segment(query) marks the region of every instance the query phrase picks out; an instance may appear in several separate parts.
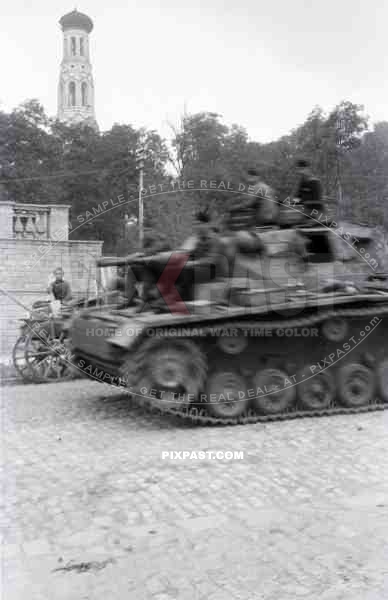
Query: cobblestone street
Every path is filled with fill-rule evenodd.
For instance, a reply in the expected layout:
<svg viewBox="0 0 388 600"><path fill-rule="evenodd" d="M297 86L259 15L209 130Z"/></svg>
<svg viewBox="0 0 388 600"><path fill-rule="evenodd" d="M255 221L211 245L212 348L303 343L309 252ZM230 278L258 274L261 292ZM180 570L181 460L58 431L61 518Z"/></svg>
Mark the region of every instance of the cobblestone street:
<svg viewBox="0 0 388 600"><path fill-rule="evenodd" d="M111 388L85 381L60 384L0 388L3 407L2 425L4 466L2 519L3 539L3 600L92 600L107 599L172 600L294 600L299 598L327 600L383 600L388 598L388 412L233 427L201 428L147 416L129 406L127 398ZM184 460L162 459L162 451L244 451L243 460Z"/></svg>

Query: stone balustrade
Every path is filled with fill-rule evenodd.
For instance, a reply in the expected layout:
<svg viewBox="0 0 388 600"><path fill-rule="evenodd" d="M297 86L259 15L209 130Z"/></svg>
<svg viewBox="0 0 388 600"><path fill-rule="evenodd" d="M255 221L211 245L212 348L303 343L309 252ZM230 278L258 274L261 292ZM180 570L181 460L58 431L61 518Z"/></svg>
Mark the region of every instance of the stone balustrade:
<svg viewBox="0 0 388 600"><path fill-rule="evenodd" d="M0 203L0 239L6 239L29 240L50 240L59 238L63 241L68 240L69 220L69 206L53 204L48 205L28 204L4 201Z"/></svg>
<svg viewBox="0 0 388 600"><path fill-rule="evenodd" d="M32 205L17 205L14 207L13 222L13 237L16 239L48 239L49 235L49 221L50 211L47 206L39 207Z"/></svg>

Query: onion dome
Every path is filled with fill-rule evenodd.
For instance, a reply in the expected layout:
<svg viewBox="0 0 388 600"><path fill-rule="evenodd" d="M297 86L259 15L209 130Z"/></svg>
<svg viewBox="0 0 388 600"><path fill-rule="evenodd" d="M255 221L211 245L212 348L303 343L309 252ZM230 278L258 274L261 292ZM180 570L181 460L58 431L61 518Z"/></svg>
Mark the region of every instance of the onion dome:
<svg viewBox="0 0 388 600"><path fill-rule="evenodd" d="M93 22L90 17L80 12L79 13L76 9L60 18L59 23L64 31L68 29L80 29L90 33L93 28Z"/></svg>

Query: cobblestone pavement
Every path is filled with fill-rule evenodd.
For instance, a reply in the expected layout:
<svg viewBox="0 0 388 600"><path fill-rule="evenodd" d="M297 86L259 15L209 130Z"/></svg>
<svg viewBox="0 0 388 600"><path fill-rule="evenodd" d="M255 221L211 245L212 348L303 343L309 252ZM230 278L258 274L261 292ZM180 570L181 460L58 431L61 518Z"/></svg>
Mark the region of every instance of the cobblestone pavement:
<svg viewBox="0 0 388 600"><path fill-rule="evenodd" d="M295 600L301 598L327 600L383 600L388 598L388 413L382 413L303 420L239 427L201 428L148 417L129 407L126 397L100 384L79 381L62 384L1 388L4 471L3 488L3 599L97 600L102 599L181 600ZM243 450L244 460L162 460L162 451Z"/></svg>

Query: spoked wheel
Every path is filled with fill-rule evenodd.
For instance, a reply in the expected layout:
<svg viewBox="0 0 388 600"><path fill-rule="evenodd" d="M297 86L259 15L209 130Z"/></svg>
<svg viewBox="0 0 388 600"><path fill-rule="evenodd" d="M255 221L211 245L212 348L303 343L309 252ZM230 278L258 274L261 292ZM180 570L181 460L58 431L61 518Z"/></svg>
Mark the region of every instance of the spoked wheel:
<svg viewBox="0 0 388 600"><path fill-rule="evenodd" d="M388 402L388 357L379 364L377 372L378 380L378 389L380 397L385 401L383 402Z"/></svg>
<svg viewBox="0 0 388 600"><path fill-rule="evenodd" d="M331 374L326 371L323 371L298 384L297 387L297 396L302 406L307 409L317 410L327 408L331 404L335 397L335 383ZM301 375L298 379L299 380L303 379Z"/></svg>
<svg viewBox="0 0 388 600"><path fill-rule="evenodd" d="M13 360L13 364L18 374L26 381L31 381L32 379L31 375L25 355L26 347L26 343L28 338L28 334L24 334L19 337L15 344L13 348L12 356Z"/></svg>
<svg viewBox="0 0 388 600"><path fill-rule="evenodd" d="M375 392L375 384L373 371L360 363L351 363L340 368L338 372L338 393L339 399L344 406L356 408L367 404L373 399Z"/></svg>
<svg viewBox="0 0 388 600"><path fill-rule="evenodd" d="M268 415L272 415L282 413L294 403L296 395L296 390L294 385L288 385L288 374L282 370L269 368L257 372L254 378L255 392L256 396L253 400L253 404L256 410Z"/></svg>
<svg viewBox="0 0 388 600"><path fill-rule="evenodd" d="M207 385L206 406L208 411L212 416L223 419L232 418L237 417L244 413L247 407L248 400L246 397L246 384L244 378L233 371L226 371L224 372L217 372L210 376Z"/></svg>
<svg viewBox="0 0 388 600"><path fill-rule="evenodd" d="M70 360L70 356L66 334L62 331L58 331L58 327L54 328L49 323L49 326L42 327L37 330L30 333L26 342L25 357L26 363L32 378L36 382L63 381L73 378L73 370Z"/></svg>
<svg viewBox="0 0 388 600"><path fill-rule="evenodd" d="M205 380L206 372L206 361L198 346L190 340L166 340L154 338L145 341L134 357L129 357L122 371L123 376L127 386L134 388L137 395L145 397L156 406L169 408L173 408L196 401ZM131 383L136 378L135 386Z"/></svg>

